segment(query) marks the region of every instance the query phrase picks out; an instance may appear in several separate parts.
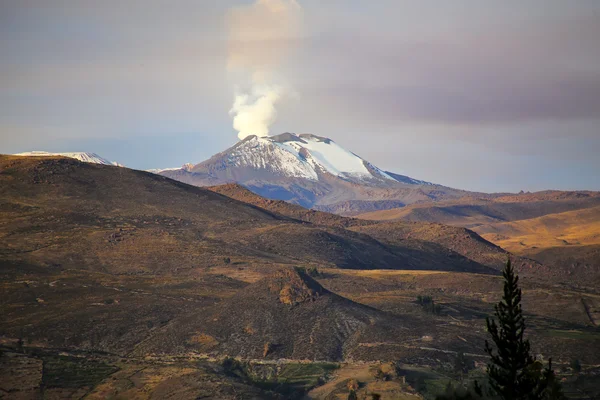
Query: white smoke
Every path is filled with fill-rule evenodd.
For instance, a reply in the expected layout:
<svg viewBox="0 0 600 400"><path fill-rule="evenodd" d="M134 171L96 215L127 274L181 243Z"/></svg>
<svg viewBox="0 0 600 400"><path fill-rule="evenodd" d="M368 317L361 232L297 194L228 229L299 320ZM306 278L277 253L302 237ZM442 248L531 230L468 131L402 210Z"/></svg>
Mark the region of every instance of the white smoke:
<svg viewBox="0 0 600 400"><path fill-rule="evenodd" d="M230 112L233 117L233 126L238 132L238 137L242 139L250 135L264 136L268 136L270 126L275 122L277 115L275 104L281 99L282 88L278 87L260 86L255 86L251 94L243 93L239 93L235 95L235 100Z"/></svg>
<svg viewBox="0 0 600 400"><path fill-rule="evenodd" d="M268 136L270 127L275 121L277 116L276 105L290 90L281 73L281 67L289 51L289 40L298 35L301 28L302 10L296 0L257 0L252 4L231 9L228 15L229 37L229 50L228 69L235 82L234 102L229 114L233 117L233 128L238 131L238 136L241 140L249 135Z"/></svg>

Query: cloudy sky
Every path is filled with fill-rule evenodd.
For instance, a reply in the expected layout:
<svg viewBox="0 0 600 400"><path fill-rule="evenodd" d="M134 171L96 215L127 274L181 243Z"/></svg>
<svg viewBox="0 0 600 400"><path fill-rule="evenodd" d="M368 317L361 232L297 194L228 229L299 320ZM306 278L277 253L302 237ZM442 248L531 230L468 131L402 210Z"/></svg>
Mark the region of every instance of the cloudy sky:
<svg viewBox="0 0 600 400"><path fill-rule="evenodd" d="M188 162L198 162L238 141L230 111L237 93L251 90L256 81L278 84L274 115L267 115L271 135L286 131L325 135L384 169L459 188L488 191L560 189L600 189L600 0L455 1L433 2L392 0L298 0L296 8L281 17L252 19L255 1L165 0L0 0L0 154L34 150L95 152L104 157L138 169L173 167ZM265 7L289 6L290 0L260 0Z"/></svg>

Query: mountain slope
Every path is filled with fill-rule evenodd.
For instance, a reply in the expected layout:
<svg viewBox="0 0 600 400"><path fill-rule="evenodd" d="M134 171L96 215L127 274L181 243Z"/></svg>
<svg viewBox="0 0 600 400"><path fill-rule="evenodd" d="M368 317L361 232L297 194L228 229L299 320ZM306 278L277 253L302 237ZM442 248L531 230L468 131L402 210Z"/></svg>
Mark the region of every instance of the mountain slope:
<svg viewBox="0 0 600 400"><path fill-rule="evenodd" d="M147 172L79 162L68 158L0 156L0 223L1 229L0 260L9 263L64 269L84 269L116 274L194 274L197 269L224 266L227 259L250 266L268 266L308 264L357 269L439 269L439 265L431 266L429 257L408 257L402 252L381 243L366 234L345 229L341 223L317 225L262 209L201 188L190 186ZM482 271L482 266L474 263L471 271ZM442 268L454 268L454 263L444 263Z"/></svg>
<svg viewBox="0 0 600 400"><path fill-rule="evenodd" d="M80 162L69 158L0 156L0 184L2 240L0 255L3 259L26 262L34 265L57 266L61 268L89 269L117 273L162 273L189 270L194 267L215 263L224 256L255 257L258 251L224 243L217 238L233 225L242 229L249 229L282 222L282 218L206 190L185 185L153 174L127 169Z"/></svg>
<svg viewBox="0 0 600 400"><path fill-rule="evenodd" d="M422 255L426 248L430 254L438 254L445 251L448 258L459 261L459 255L472 262L498 270L503 268L510 253L479 236L478 234L468 229L440 224L397 221L365 225L357 225L350 228L355 231L365 233L391 246L400 246L405 249L410 249ZM513 262L518 269L523 270L525 274L531 274L533 266L536 271L542 266L535 261L513 256ZM432 260L432 264L445 262L439 258ZM471 268L469 265L465 265L465 269Z"/></svg>
<svg viewBox="0 0 600 400"><path fill-rule="evenodd" d="M584 281L588 284L600 284L600 206L550 214L535 218L481 225L473 229L487 239L514 253L531 258L550 266L555 270L562 270L573 279Z"/></svg>
<svg viewBox="0 0 600 400"><path fill-rule="evenodd" d="M550 214L535 218L489 224L484 224L473 229L487 239L493 241L507 250L518 252L530 248L542 248L577 245L600 245L600 206Z"/></svg>
<svg viewBox="0 0 600 400"><path fill-rule="evenodd" d="M445 201L432 204L416 204L401 208L391 209L361 214L358 218L370 220L396 220L415 221L439 223L466 227L470 228L485 224L535 218L550 214L583 209L600 205L600 192L567 192L547 191L545 192L511 195L503 195L485 198L471 196L456 200Z"/></svg>
<svg viewBox="0 0 600 400"><path fill-rule="evenodd" d="M366 234L387 245L406 259L410 265L428 265L430 269L465 271L482 271L481 266L497 270L502 269L509 254L522 275L555 281L569 280L587 286L600 278L598 250L595 246L596 234L597 207L587 208L562 214L552 214L539 219L552 221L562 215L564 220L560 225L574 225L569 237L574 238L576 234L578 241L559 248L511 247L503 248L505 243L497 241L494 235L478 236L479 230L491 227L516 224L529 221L483 225L472 230L461 227L428 222L396 221L380 221L351 218L308 209L282 201L265 199L236 184L228 184L209 188L217 192L271 211L277 214L320 225L339 227ZM498 197L497 204L507 204L506 210L514 209L514 197L522 197L524 201L520 206L530 204L525 208L515 208L521 212L506 215L515 217L525 212L542 212L546 210L591 206L597 199L593 193L584 194L572 192L544 192L540 193ZM541 227L534 232L530 232L532 239L542 239L547 232L552 231L551 227ZM546 202L544 206L538 208L540 201ZM586 223L590 229L581 229ZM558 229L559 234L565 233Z"/></svg>
<svg viewBox="0 0 600 400"><path fill-rule="evenodd" d="M278 359L343 360L366 332L373 337L381 330L388 333L393 320L396 329L401 329L400 320L375 309L359 304L328 291L304 272L299 270L287 269L278 272L245 288L232 297L221 302L213 308L186 316L175 321L136 348L135 354L139 356L162 352L169 354L195 352L217 355L224 354L250 359Z"/></svg>
<svg viewBox="0 0 600 400"><path fill-rule="evenodd" d="M318 225L324 225L338 227L348 227L357 224L370 224L374 222L351 218L312 209L308 209L301 206L280 200L273 200L260 196L238 184L232 183L228 184L207 187L207 189L237 200L257 206L277 214Z"/></svg>
<svg viewBox="0 0 600 400"><path fill-rule="evenodd" d="M300 134L285 133L271 137L250 136L224 151L192 167L161 171L160 174L180 181L199 186L210 186L233 182L241 184L258 194L268 198L288 201L309 208L315 208L330 212L349 214L419 202L461 197L469 193L386 172L351 152L347 151L330 139L310 134Z"/></svg>
<svg viewBox="0 0 600 400"><path fill-rule="evenodd" d="M15 154L13 155L17 156L42 157L48 157L52 156L65 157L76 159L80 161L89 163L107 165L111 165L120 166L118 163L109 161L95 153L83 152L54 153L51 153L43 151L33 151Z"/></svg>
<svg viewBox="0 0 600 400"><path fill-rule="evenodd" d="M266 199L251 192L238 184L227 184L208 188L209 189L241 201L249 203L281 215L316 224L337 227L342 227L357 232L365 233L381 242L392 246L408 260L414 260L411 264L416 265L426 264L432 269L446 269L451 265L454 270L464 270L488 272L490 270L482 269L480 265L495 269L502 269L508 253L495 245L483 239L473 232L462 228L429 223L395 222L387 222L372 221L346 217L319 211L312 210L282 201ZM521 260L525 264L528 260Z"/></svg>
<svg viewBox="0 0 600 400"><path fill-rule="evenodd" d="M570 281L582 282L584 286L597 288L600 287L600 245L577 245L536 248L526 248L518 253L542 263L550 268L555 273L560 271L563 277L567 277Z"/></svg>
<svg viewBox="0 0 600 400"><path fill-rule="evenodd" d="M500 196L492 199L477 199L469 198L435 204L422 204L364 214L358 217L371 221L385 221L386 225L429 222L439 222L460 227L467 227L478 233L485 239L519 256L525 257L543 264L544 268L537 267L529 271L551 280L569 280L588 287L600 284L600 193L585 191L573 192L546 191L542 192ZM442 243L464 255L485 265L493 266L484 258L471 255L488 253L477 250L479 246L459 246L470 251L471 257L455 246L457 245L442 238ZM357 229L390 245L390 238L402 233L402 228L394 227L394 234L383 235L375 231L383 228L367 226L363 229ZM500 264L503 255L489 253L489 260Z"/></svg>

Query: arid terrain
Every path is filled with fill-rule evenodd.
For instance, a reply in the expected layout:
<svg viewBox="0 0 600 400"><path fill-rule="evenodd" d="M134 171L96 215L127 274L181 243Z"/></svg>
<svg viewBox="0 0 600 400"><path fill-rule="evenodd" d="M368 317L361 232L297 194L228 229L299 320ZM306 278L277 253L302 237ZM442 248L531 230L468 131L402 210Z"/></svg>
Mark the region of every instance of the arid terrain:
<svg viewBox="0 0 600 400"><path fill-rule="evenodd" d="M528 195L473 202L477 205L414 206L359 218L348 218L261 197L236 184L203 189L145 172L110 166L87 164L68 158L0 156L0 398L229 399L297 398L346 399L351 387L362 397L378 392L385 399L432 399L449 384L480 378L488 358L484 352L485 320L502 294L502 280L498 272L510 255L520 272L527 331L535 354L544 359L551 357L569 398L593 399L600 395L600 280L593 248L598 245L597 214L600 198L596 193ZM468 360L468 372L456 371L458 355ZM458 214L457 209L469 209L460 217L436 220L435 215ZM430 296L437 306L431 310L418 302ZM579 260L589 253L589 264L572 264L569 257ZM570 367L578 359L583 369L578 373Z"/></svg>
<svg viewBox="0 0 600 400"><path fill-rule="evenodd" d="M434 222L471 229L483 238L516 255L536 261L550 268L543 275L562 275L564 281L577 281L597 287L600 283L598 279L600 268L600 194L596 192L568 192L549 191L497 197L493 199L475 199L470 197L455 201L432 204L423 204L363 214L359 218L374 221L383 221L387 223L426 222Z"/></svg>

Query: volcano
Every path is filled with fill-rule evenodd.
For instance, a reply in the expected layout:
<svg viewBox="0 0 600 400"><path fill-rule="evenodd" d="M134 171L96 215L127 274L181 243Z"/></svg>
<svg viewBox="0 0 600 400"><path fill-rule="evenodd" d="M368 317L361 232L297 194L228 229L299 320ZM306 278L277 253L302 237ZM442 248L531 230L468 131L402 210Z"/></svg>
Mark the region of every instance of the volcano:
<svg viewBox="0 0 600 400"><path fill-rule="evenodd" d="M415 203L457 198L465 196L468 192L450 188L384 170L339 145L331 139L311 134L284 133L276 136L267 137L249 136L228 149L196 165L186 164L183 168L155 171L160 174L183 182L199 186L210 186L228 183L239 183L259 195L276 200L283 200L309 208L349 215L370 211L393 208Z"/></svg>

